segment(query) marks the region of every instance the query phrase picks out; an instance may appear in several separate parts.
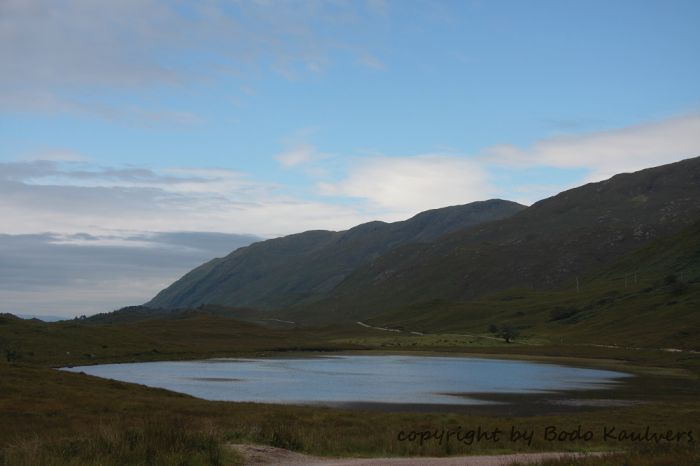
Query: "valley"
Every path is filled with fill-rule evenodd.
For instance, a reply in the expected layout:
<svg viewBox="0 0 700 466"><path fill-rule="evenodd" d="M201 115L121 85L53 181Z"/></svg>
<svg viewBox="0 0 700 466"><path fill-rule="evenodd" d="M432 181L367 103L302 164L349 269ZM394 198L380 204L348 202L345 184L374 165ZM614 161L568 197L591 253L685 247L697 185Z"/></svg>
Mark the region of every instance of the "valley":
<svg viewBox="0 0 700 466"><path fill-rule="evenodd" d="M152 464L242 464L245 460L232 444L259 444L319 457L425 457L546 452L608 452L605 465L691 464L698 454L695 441L642 441L624 437L613 442L601 435L554 442L541 435L528 444L503 440L470 444L399 441L398 432L479 426L485 429L521 428L541 432L552 426L568 432L582 428L601 433L607 429L700 432L700 161L699 157L577 188L527 207L503 201L490 201L425 213L398 224L370 223L342 232L315 231L257 243L200 266L157 295L151 302L93 316L50 323L0 314L0 465ZM155 361L194 361L215 358L252 358L265 361L327 356L458 357L536 362L623 372L634 375L605 390L565 390L560 393L494 393L470 394L487 403L445 409L397 403L385 410L365 404L331 407L206 400L157 388L55 370L59 367ZM597 458L584 458L575 464L599 464ZM562 458L544 464L571 464Z"/></svg>

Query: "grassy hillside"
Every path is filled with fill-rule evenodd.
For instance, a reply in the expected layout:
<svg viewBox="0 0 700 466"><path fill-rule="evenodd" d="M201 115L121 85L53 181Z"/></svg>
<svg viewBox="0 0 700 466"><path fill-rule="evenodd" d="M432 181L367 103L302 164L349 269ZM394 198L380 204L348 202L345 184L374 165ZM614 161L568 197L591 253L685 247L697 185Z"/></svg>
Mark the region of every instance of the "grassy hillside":
<svg viewBox="0 0 700 466"><path fill-rule="evenodd" d="M468 302L426 301L395 309L366 321L371 325L428 333L473 333L488 336L488 326L508 324L515 327L521 332L521 339L533 338L540 343L592 344L652 348L674 348L700 350L700 221L676 235L660 239L620 259L605 269L580 277L578 289L575 284L553 291L517 288L479 298Z"/></svg>
<svg viewBox="0 0 700 466"><path fill-rule="evenodd" d="M109 361L176 359L189 359L220 354L244 354L294 349L299 350L330 351L340 349L339 345L328 343L328 334L321 331L270 328L218 315L194 311L186 311L167 318L135 319L120 323L98 324L82 320L47 323L36 320L25 321L7 314L0 315L0 359L21 363L61 365L72 363L90 364Z"/></svg>
<svg viewBox="0 0 700 466"><path fill-rule="evenodd" d="M407 245L393 249L370 263L360 267L338 286L328 298L314 305L288 314L299 319L350 320L375 316L391 309L429 300L467 301L496 292L516 288L539 291L574 287L576 280L605 269L622 257L658 239L678 233L700 219L700 157L681 162L629 174L618 175L606 181L589 184L541 201L511 217L453 233L431 243Z"/></svg>
<svg viewBox="0 0 700 466"><path fill-rule="evenodd" d="M367 263L394 247L409 243L430 241L445 234L486 222L510 216L525 207L509 201L492 200L424 212L406 221L392 223L370 222L342 232L312 231L261 242L237 250L225 258L213 260L195 269L161 292L147 306L157 308L174 308L193 307L210 303L223 305L256 307L264 309L277 308L313 302L332 290L360 265Z"/></svg>

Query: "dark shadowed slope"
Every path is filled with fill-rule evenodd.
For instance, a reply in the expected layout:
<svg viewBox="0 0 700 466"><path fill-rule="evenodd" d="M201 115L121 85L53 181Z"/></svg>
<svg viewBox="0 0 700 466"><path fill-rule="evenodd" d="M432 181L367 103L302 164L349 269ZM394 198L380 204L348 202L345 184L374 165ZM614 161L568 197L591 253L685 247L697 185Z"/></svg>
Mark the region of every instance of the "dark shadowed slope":
<svg viewBox="0 0 700 466"><path fill-rule="evenodd" d="M237 250L223 258L213 260L195 269L161 292L147 306L158 308L171 308L192 307L210 303L235 306L249 306L267 309L285 307L313 302L325 296L358 267L368 263L390 250L405 244L427 242L446 234L510 216L522 210L524 206L509 201L490 200L423 212L408 220L394 223L372 222L341 232L311 231L257 243Z"/></svg>
<svg viewBox="0 0 700 466"><path fill-rule="evenodd" d="M516 287L535 289L550 289L573 284L578 276L605 268L624 255L658 238L676 233L700 219L700 157L630 174L621 174L602 182L588 184L541 201L513 216L466 230L459 231L427 244L410 244L397 248L359 268L334 290L333 296L298 314L318 317L327 313L332 314L334 319L351 319L370 316L411 303L433 299L466 300L495 291Z"/></svg>

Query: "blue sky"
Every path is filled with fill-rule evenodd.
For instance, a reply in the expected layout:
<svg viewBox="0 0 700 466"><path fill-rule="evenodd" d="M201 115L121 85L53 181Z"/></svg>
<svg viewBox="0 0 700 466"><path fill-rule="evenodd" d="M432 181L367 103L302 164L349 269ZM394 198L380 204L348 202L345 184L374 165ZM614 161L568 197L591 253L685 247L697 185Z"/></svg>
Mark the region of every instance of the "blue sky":
<svg viewBox="0 0 700 466"><path fill-rule="evenodd" d="M137 247L154 252L163 234L175 232L241 234L271 237L314 228L341 229L372 219L399 220L426 209L497 197L529 203L585 182L700 155L700 3L696 1L369 1L187 1L7 0L0 3L0 201L1 235L79 247ZM140 300L187 269L175 270L169 261L167 271L152 277L149 288L124 297L124 305ZM55 300L78 289L78 282L56 290ZM83 307L100 307L99 295ZM202 261L215 252L199 248Z"/></svg>

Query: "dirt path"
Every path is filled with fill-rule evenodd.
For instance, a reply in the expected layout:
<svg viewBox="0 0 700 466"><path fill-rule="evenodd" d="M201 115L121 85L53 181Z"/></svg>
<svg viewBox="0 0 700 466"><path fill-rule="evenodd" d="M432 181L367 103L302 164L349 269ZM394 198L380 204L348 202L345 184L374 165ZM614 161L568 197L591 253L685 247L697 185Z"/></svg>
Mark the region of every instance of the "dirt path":
<svg viewBox="0 0 700 466"><path fill-rule="evenodd" d="M639 350L652 350L677 353L687 353L700 354L700 351L680 349L678 348L652 348L630 347L613 345L591 344L577 344L580 346L586 346L607 348L616 349ZM371 326L361 321L355 323L365 328L383 331L399 333L409 333L415 335L425 335L425 333L413 331L404 331L397 329ZM495 340L499 342L503 340L502 338L476 334L467 334L461 333L457 334L449 333L434 334L446 337L454 336ZM511 340L512 343L531 344L521 340Z"/></svg>
<svg viewBox="0 0 700 466"><path fill-rule="evenodd" d="M502 338L473 334L462 334L444 333L434 335L440 335L446 337L454 336L474 338L479 338L495 340L499 342L503 340ZM404 333L402 330L396 329L387 328L371 326L361 321L358 321L355 323L363 327L376 330L392 332L399 333ZM422 332L412 331L404 331L406 333L421 336L426 334ZM513 344L517 341L512 340Z"/></svg>
<svg viewBox="0 0 700 466"><path fill-rule="evenodd" d="M573 453L557 452L535 453L525 453L502 455L447 457L379 458L325 458L306 455L283 449L262 445L237 444L231 446L244 456L245 460L244 465L249 466L263 465L298 466L302 465L319 466L506 466L517 462L521 464L535 464L544 460L564 458L579 458L605 455L605 453Z"/></svg>

